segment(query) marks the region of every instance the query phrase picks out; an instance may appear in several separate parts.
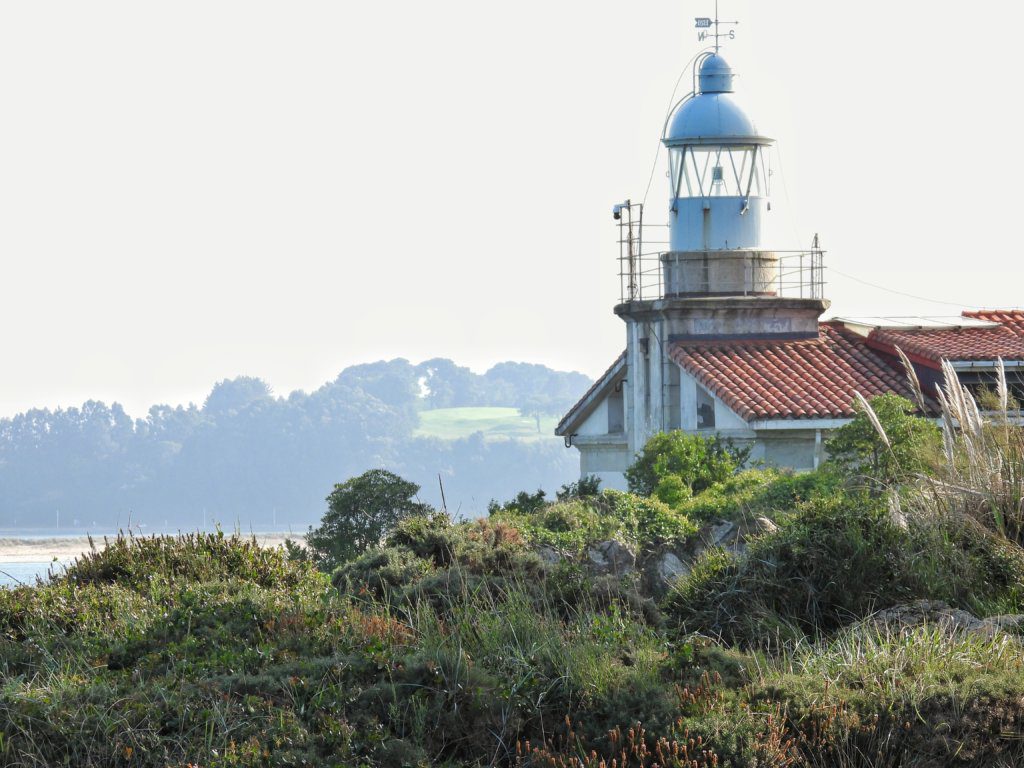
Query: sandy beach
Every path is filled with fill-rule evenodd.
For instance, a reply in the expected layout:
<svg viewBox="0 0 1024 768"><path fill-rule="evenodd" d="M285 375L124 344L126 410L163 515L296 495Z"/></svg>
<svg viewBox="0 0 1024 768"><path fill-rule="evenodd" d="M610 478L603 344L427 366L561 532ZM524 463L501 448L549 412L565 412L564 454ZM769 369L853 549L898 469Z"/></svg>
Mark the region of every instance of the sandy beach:
<svg viewBox="0 0 1024 768"><path fill-rule="evenodd" d="M0 563L29 563L48 562L55 559L66 562L89 550L90 544L87 535L78 537L58 537L31 539L11 538L0 538ZM282 545L287 537L300 542L305 538L301 534L295 535L281 533L261 534L256 532L255 537L264 546L274 547ZM103 548L103 537L94 537L93 542L97 548Z"/></svg>

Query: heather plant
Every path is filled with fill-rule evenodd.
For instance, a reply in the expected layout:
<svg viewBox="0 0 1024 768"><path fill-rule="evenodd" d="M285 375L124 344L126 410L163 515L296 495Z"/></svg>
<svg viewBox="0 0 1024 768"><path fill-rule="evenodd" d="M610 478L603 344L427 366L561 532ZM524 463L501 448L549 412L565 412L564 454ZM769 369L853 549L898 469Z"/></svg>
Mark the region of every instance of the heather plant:
<svg viewBox="0 0 1024 768"><path fill-rule="evenodd" d="M189 533L176 536L139 536L132 533L121 533L112 539L104 538L102 548L90 538L91 548L56 576L57 580L81 586L91 584L111 584L145 590L155 579L169 584L232 578L254 582L263 586L296 584L308 571L308 567L299 562L291 561L281 550L261 547L255 538L246 538L237 534L229 535L219 530L213 533Z"/></svg>

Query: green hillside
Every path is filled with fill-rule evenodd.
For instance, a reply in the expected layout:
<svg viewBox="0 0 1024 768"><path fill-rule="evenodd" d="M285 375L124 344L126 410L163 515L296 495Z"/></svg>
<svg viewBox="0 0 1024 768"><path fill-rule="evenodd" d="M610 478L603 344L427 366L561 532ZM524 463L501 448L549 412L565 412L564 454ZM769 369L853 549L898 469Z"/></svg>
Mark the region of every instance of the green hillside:
<svg viewBox="0 0 1024 768"><path fill-rule="evenodd" d="M540 431L538 432L536 418L521 415L518 409L510 407L458 407L428 410L420 413L420 427L415 432L415 437L433 437L449 440L460 439L481 431L487 439L513 439L528 440L555 439L553 431L558 419L552 416L542 416L540 420Z"/></svg>

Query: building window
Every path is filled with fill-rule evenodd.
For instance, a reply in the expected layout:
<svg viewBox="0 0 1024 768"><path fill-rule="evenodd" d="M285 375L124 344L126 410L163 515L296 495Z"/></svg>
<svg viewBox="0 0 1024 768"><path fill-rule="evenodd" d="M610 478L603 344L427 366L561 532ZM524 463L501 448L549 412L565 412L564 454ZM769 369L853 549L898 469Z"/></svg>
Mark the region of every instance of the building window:
<svg viewBox="0 0 1024 768"><path fill-rule="evenodd" d="M715 416L714 399L708 392L698 385L696 391L696 403L697 429L715 429Z"/></svg>

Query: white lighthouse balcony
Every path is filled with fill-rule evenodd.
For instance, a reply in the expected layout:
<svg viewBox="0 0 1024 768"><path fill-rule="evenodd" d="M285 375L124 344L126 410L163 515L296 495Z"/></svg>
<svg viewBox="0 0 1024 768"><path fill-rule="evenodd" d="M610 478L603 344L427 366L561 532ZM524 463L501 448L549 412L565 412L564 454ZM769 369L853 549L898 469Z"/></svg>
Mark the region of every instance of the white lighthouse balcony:
<svg viewBox="0 0 1024 768"><path fill-rule="evenodd" d="M824 295L824 252L817 248L802 250L772 250L761 248L712 249L704 250L660 250L658 246L671 246L666 239L643 242L640 227L623 226L620 231L620 303L679 298L742 296L775 297L793 299L822 299ZM642 230L645 235L648 229L659 225L644 224Z"/></svg>

